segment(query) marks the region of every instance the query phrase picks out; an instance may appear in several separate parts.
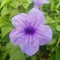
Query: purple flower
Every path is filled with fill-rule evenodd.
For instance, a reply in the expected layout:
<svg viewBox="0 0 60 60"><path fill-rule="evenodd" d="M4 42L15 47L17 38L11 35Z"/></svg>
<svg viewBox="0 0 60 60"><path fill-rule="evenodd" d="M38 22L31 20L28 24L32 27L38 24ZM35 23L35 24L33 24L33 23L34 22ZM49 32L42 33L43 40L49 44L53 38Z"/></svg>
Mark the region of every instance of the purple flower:
<svg viewBox="0 0 60 60"><path fill-rule="evenodd" d="M22 13L18 15L13 17L12 19L12 23L14 27L14 29L10 32L9 37L10 37L10 41L14 44L19 46L23 53L25 53L30 56L34 55L39 49L39 46L47 44L52 38L52 32L51 28L47 25L45 25L45 20L44 13L39 10L39 9L34 8L32 9L27 13L29 14L26 14Z"/></svg>
<svg viewBox="0 0 60 60"><path fill-rule="evenodd" d="M41 5L49 3L47 0L32 0L34 3L34 7L39 8Z"/></svg>

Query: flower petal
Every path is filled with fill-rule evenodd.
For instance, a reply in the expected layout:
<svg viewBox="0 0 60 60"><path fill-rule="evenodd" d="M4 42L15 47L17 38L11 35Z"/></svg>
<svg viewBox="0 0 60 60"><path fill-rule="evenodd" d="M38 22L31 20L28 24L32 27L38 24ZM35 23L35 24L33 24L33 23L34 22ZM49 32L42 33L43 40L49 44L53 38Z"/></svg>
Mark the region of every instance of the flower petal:
<svg viewBox="0 0 60 60"><path fill-rule="evenodd" d="M41 5L49 3L47 0L33 0L34 3L34 7L39 8Z"/></svg>
<svg viewBox="0 0 60 60"><path fill-rule="evenodd" d="M28 45L28 36L26 35L22 36L18 39L18 45L22 51L24 53L25 53L25 49Z"/></svg>
<svg viewBox="0 0 60 60"><path fill-rule="evenodd" d="M18 27L20 27L25 26L25 22L24 21L26 20L27 14L22 13L18 15L13 17L12 19L12 23L16 29L17 26Z"/></svg>
<svg viewBox="0 0 60 60"><path fill-rule="evenodd" d="M44 45L48 43L52 38L52 31L50 27L46 25L40 25L38 28L37 38L38 36L40 40L40 45Z"/></svg>
<svg viewBox="0 0 60 60"><path fill-rule="evenodd" d="M45 20L44 13L39 10L39 9L34 8L30 10L28 14L29 18L29 21L33 24L37 25L40 24L44 24L45 22Z"/></svg>
<svg viewBox="0 0 60 60"><path fill-rule="evenodd" d="M37 54L37 52L39 49L39 39L38 41L37 37L32 38L34 37L31 38L30 36L29 41L29 43L26 47L25 45L26 49L25 47L25 53L30 56L34 55L36 52Z"/></svg>
<svg viewBox="0 0 60 60"><path fill-rule="evenodd" d="M9 36L10 40L13 44L18 45L19 41L18 43L18 39L20 39L20 37L24 35L23 31L18 30L20 31L16 30L18 29L14 29L10 32Z"/></svg>

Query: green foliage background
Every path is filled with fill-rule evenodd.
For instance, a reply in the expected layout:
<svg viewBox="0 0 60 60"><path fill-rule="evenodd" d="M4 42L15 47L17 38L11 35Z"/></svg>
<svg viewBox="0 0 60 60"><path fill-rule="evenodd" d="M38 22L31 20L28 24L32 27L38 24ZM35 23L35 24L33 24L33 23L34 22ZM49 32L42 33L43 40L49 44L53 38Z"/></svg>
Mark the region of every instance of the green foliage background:
<svg viewBox="0 0 60 60"><path fill-rule="evenodd" d="M53 37L51 41L52 42L50 42L46 45L45 46L41 46L39 52L35 55L31 57L27 56L21 52L22 51L18 48L20 47L15 46L9 42L9 33L13 28L12 24L11 23L11 19L13 16L23 12L23 13L27 13L32 7L33 9L33 3L29 0L0 0L0 60L60 60L60 0L49 0L50 3L48 4L46 4L40 7L40 11L41 9L45 14L46 20L46 24L51 26L53 33Z"/></svg>

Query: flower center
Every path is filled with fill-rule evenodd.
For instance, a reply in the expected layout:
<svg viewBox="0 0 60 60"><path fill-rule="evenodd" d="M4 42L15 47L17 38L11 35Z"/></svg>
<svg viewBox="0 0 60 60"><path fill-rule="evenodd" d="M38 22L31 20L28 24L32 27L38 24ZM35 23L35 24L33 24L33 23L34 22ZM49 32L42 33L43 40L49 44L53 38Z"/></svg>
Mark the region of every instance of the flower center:
<svg viewBox="0 0 60 60"><path fill-rule="evenodd" d="M25 29L25 33L31 35L33 35L35 33L35 29L32 27L28 27Z"/></svg>

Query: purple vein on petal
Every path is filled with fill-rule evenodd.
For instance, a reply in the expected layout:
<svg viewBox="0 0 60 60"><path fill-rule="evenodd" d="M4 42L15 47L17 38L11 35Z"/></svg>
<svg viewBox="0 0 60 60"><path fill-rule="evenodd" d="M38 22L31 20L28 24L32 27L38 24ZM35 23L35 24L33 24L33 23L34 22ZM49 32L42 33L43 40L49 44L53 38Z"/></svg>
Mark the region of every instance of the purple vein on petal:
<svg viewBox="0 0 60 60"><path fill-rule="evenodd" d="M49 38L41 33L38 32L36 35L39 36L43 36L45 38L49 39Z"/></svg>
<svg viewBox="0 0 60 60"><path fill-rule="evenodd" d="M16 43L18 40L19 39L23 36L25 36L25 34L21 34L20 36L19 34L17 38L16 36L16 40L14 42Z"/></svg>
<svg viewBox="0 0 60 60"><path fill-rule="evenodd" d="M38 36L42 36L49 39L49 38L41 33L42 31L39 29L38 28L36 33Z"/></svg>

